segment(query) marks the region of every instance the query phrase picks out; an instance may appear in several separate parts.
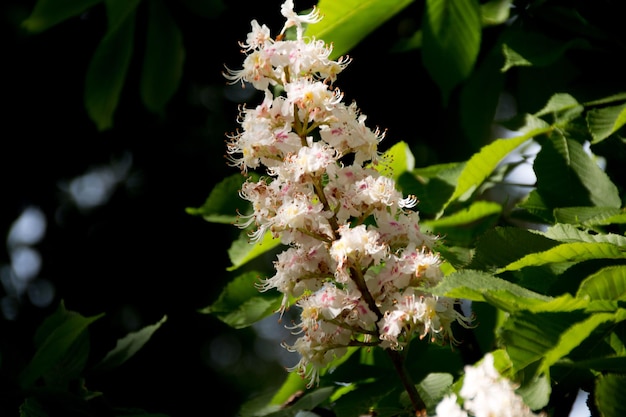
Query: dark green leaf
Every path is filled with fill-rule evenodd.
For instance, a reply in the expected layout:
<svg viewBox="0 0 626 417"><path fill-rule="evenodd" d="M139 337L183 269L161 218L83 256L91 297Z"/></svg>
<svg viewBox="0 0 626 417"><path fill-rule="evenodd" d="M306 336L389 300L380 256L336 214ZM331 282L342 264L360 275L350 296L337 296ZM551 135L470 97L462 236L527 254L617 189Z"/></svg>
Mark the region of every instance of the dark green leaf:
<svg viewBox="0 0 626 417"><path fill-rule="evenodd" d="M207 199L201 207L197 208L187 208L186 212L192 215L200 215L207 221L216 223L233 224L237 221L238 213L245 214L246 210L239 209L250 204L241 199L238 193L245 179L241 174L235 174L224 179L214 186Z"/></svg>
<svg viewBox="0 0 626 417"><path fill-rule="evenodd" d="M245 230L236 241L234 241L228 251L228 254L232 264L228 269L228 271L233 271L263 254L280 246L281 245L280 238L274 238L271 232L266 232L261 239L255 242L251 242Z"/></svg>
<svg viewBox="0 0 626 417"><path fill-rule="evenodd" d="M147 42L142 71L140 86L141 96L144 103L149 110L162 115L166 105L177 89L182 75L185 52L182 35L176 23L170 13L163 0L150 0L149 5L149 16L147 36Z"/></svg>
<svg viewBox="0 0 626 417"><path fill-rule="evenodd" d="M618 224L622 224L626 223L626 215L621 208L614 207L567 207L563 208L556 208L554 211L554 217L557 222L584 226L589 227L601 225Z"/></svg>
<svg viewBox="0 0 626 417"><path fill-rule="evenodd" d="M453 375L446 373L431 373L416 385L416 387L421 399L423 400L430 415L432 415L437 405L443 398L452 384L453 382Z"/></svg>
<svg viewBox="0 0 626 417"><path fill-rule="evenodd" d="M250 271L237 277L233 280L223 289L218 298L214 303L199 311L202 313L215 315L222 321L234 328L243 328L251 325L262 319L267 317L277 311L281 303L282 297L275 292L260 292L257 286L260 282L261 277L259 273L254 271Z"/></svg>
<svg viewBox="0 0 626 417"><path fill-rule="evenodd" d="M113 124L113 116L118 103L132 55L134 39L135 17L135 11L141 0L130 0L121 2L112 0L106 0L108 20L108 28L106 34L99 44L87 70L85 85L85 105L90 118L94 121L98 130L102 131L111 128Z"/></svg>
<svg viewBox="0 0 626 417"><path fill-rule="evenodd" d="M109 369L117 367L124 363L133 356L149 341L152 336L161 326L167 320L167 316L163 316L163 318L158 322L152 325L147 326L135 332L130 333L124 337L118 340L114 349L108 352L106 356L96 365L94 369Z"/></svg>
<svg viewBox="0 0 626 417"><path fill-rule="evenodd" d="M595 389L595 402L598 409L603 417L622 417L626 415L626 401L623 399L626 398L626 376L614 374L606 374L598 377Z"/></svg>
<svg viewBox="0 0 626 417"><path fill-rule="evenodd" d="M441 88L444 103L446 103L451 92L456 86L467 78L473 70L480 48L482 30L480 8L477 0L427 0L423 23L422 56L424 64L430 75Z"/></svg>
<svg viewBox="0 0 626 417"><path fill-rule="evenodd" d="M104 0L38 0L33 10L27 19L22 22L22 26L27 30L34 33L41 32L68 19L79 15L95 5L102 2Z"/></svg>

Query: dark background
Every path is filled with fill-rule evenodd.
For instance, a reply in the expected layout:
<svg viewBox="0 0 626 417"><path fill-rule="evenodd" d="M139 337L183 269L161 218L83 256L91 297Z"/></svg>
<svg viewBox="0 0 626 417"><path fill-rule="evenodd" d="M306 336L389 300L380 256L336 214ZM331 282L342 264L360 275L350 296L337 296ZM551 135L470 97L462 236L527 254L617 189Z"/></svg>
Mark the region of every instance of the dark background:
<svg viewBox="0 0 626 417"><path fill-rule="evenodd" d="M200 16L174 1L167 2L183 33L187 59L180 87L162 118L148 112L140 102L138 84L143 39L138 35L132 63L112 128L100 133L87 116L83 103L83 85L88 63L107 26L103 5L38 34L27 34L19 25L33 9L35 1L10 0L2 2L2 129L0 145L0 235L5 239L13 223L27 208L39 209L46 219L45 236L31 247L41 255L41 268L29 284L30 291L52 287L50 302L34 306L27 291L16 295L7 284L0 286L0 296L9 310L0 317L1 416L15 415L22 398L14 393L16 373L32 358L34 329L64 301L66 308L88 317L102 313L106 315L90 326L92 364L103 357L121 336L167 317L167 321L137 355L109 374L87 373L86 388L104 393L98 401L112 407L135 407L174 417L192 415L234 415L245 398L284 377L285 370L271 358L258 359L259 343L253 330L233 331L214 317L197 313L212 302L229 278L225 270L229 263L226 251L238 230L230 225L211 224L185 213L185 207L200 207L217 181L236 172L225 163L225 134L236 130L237 101L229 94L222 73L224 64L237 69L242 61L237 42L246 38L252 18L267 24L275 35L281 27L280 1L228 1L219 17ZM390 104L399 94L379 96L385 71L399 67L407 57L390 56L386 51L398 34L399 18L380 29L351 54L355 59L338 83L349 100L356 99L371 125L389 129L390 145L401 138L404 113ZM67 190L72 180L115 168L126 167L102 204L89 208L78 206ZM11 267L10 247L0 249L0 266L6 282ZM437 93L426 77L426 86L404 82L402 96L414 90L428 88ZM312 2L296 1L298 11L310 6Z"/></svg>

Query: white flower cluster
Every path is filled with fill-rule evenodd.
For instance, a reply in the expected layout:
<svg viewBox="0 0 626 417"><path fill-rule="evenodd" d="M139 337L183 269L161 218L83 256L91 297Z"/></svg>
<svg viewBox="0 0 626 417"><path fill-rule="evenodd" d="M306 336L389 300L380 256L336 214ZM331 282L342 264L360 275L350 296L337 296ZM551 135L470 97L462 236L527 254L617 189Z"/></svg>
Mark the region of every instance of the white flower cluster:
<svg viewBox="0 0 626 417"><path fill-rule="evenodd" d="M343 94L333 86L336 76L349 64L349 59L330 60L331 48L322 41L304 38L304 24L316 23L321 18L316 9L307 14L297 15L293 10L293 0L286 0L281 10L287 21L279 35L273 40L267 27L252 20L252 30L241 44L245 57L242 70L227 70L225 77L233 83L248 83L265 93L265 99L255 108L241 108L239 121L242 129L228 138L227 149L229 162L243 172L264 167L267 176L256 182L246 181L239 194L252 205L252 214L240 217L240 228L255 227L250 236L255 240L270 232L288 247L275 261L275 275L264 280L259 287L263 292L274 288L284 294L282 312L293 298L301 311L301 321L292 328L300 337L288 349L299 353L302 360L293 368L313 384L319 379L319 371L334 358L342 355L348 346L376 346L400 350L416 335L434 341L452 341L451 324L455 321L467 326L470 320L454 310L455 300L431 295L426 289L442 280L439 257L432 249L436 238L420 230L418 213L410 209L418 203L415 197L403 198L394 181L373 169L380 161L378 146L384 135L367 127L356 105L343 103ZM286 30L295 25L295 40L286 40Z"/></svg>
<svg viewBox="0 0 626 417"><path fill-rule="evenodd" d="M498 373L494 366L494 357L490 352L484 356L482 361L474 366L466 366L463 384L459 394L462 400L462 407L458 402L456 394L447 395L438 405L436 409L436 417L532 417L545 416L545 414L534 414L520 396L516 394L515 387L512 382Z"/></svg>

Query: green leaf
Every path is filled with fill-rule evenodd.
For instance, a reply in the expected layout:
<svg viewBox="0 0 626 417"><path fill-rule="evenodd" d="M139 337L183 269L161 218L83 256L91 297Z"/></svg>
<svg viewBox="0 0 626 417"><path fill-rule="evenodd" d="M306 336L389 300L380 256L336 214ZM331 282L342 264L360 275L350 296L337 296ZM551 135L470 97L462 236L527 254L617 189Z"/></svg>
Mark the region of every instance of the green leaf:
<svg viewBox="0 0 626 417"><path fill-rule="evenodd" d="M261 274L255 271L249 271L237 277L226 285L214 303L200 310L201 313L208 314L213 314L223 322L234 328L245 328L269 316L278 310L281 303L282 295L278 295L274 292L260 292L257 287L260 282Z"/></svg>
<svg viewBox="0 0 626 417"><path fill-rule="evenodd" d="M436 286L428 289L427 291L433 294L453 298L460 298L475 301L491 301L489 294L497 294L501 298L508 296L517 303L530 303L534 305L538 302L544 303L552 298L530 291L525 288L485 272L466 269L460 271L454 272L448 275Z"/></svg>
<svg viewBox="0 0 626 417"><path fill-rule="evenodd" d="M552 135L549 139L542 141L540 150L535 159L534 168L537 179L537 190L543 201L551 208L579 206L620 207L621 201L617 187L584 149L582 144L575 140L558 135Z"/></svg>
<svg viewBox="0 0 626 417"><path fill-rule="evenodd" d="M626 122L626 103L620 105L594 109L591 109L587 114L586 120L593 139L592 144L598 143L607 138L612 134L618 131Z"/></svg>
<svg viewBox="0 0 626 417"><path fill-rule="evenodd" d="M117 106L132 56L134 39L135 17L136 10L141 0L130 0L126 1L104 0L107 7L108 25L107 32L97 48L87 70L85 85L85 105L89 116L101 132L112 127L113 123L113 115Z"/></svg>
<svg viewBox="0 0 626 417"><path fill-rule="evenodd" d="M530 254L501 268L498 273L517 270L529 266L536 266L559 262L578 262L593 259L622 259L626 258L626 252L618 246L608 243L572 242L574 243L564 243L545 251Z"/></svg>
<svg viewBox="0 0 626 417"><path fill-rule="evenodd" d="M622 209L614 207L565 207L554 209L554 216L555 220L561 223L580 225L587 227L602 225L617 224L622 224L626 223L626 214Z"/></svg>
<svg viewBox="0 0 626 417"><path fill-rule="evenodd" d="M480 5L481 11L481 19L483 26L492 26L505 23L509 18L513 0L490 0Z"/></svg>
<svg viewBox="0 0 626 417"><path fill-rule="evenodd" d="M405 173L413 170L415 166L415 159L409 147L406 142L400 141L384 152L378 164L377 164L372 167L383 175L397 181L400 176Z"/></svg>
<svg viewBox="0 0 626 417"><path fill-rule="evenodd" d="M548 115L552 115L552 119L548 122L555 125L563 124L572 120L582 114L584 107L580 104L577 101L573 96L563 93L558 93L553 95L552 95L547 104L541 110L534 114L535 117L540 117Z"/></svg>
<svg viewBox="0 0 626 417"><path fill-rule="evenodd" d="M544 128L534 129L518 137L507 139L497 139L488 145L484 146L480 151L472 156L465 166L460 176L454 192L444 206L444 210L451 203L456 200L473 191L484 182L495 169L503 158L526 141L535 136L548 131L550 127L542 127Z"/></svg>
<svg viewBox="0 0 626 417"><path fill-rule="evenodd" d="M333 49L330 58L335 59L347 53L363 39L377 28L409 5L414 0L344 0L340 1L332 0L320 0L316 5L323 18L320 22L309 25L306 29L305 36L323 40L328 44L332 43Z"/></svg>
<svg viewBox="0 0 626 417"><path fill-rule="evenodd" d="M147 41L140 83L140 90L142 99L146 107L151 111L162 115L166 105L178 88L182 74L185 55L185 50L181 32L171 15L163 0L150 0L149 7Z"/></svg>
<svg viewBox="0 0 626 417"><path fill-rule="evenodd" d="M626 237L612 233L598 234L592 234L581 230L572 225L559 223L550 227L544 232L537 232L549 238L563 242L574 242L578 241L587 242L601 242L610 243L619 246L626 246Z"/></svg>
<svg viewBox="0 0 626 417"><path fill-rule="evenodd" d="M443 101L447 103L449 95L456 86L470 75L474 67L480 48L482 29L480 7L477 0L427 0L423 22L422 57L425 67L442 91Z"/></svg>
<svg viewBox="0 0 626 417"><path fill-rule="evenodd" d="M82 343L83 348L89 348L81 342L81 337L89 325L104 315L102 314L90 317L85 317L77 313L66 310L62 302L54 314L46 319L38 329L35 336L35 341L37 349L34 356L19 375L19 381L22 388L30 388L38 379L63 361L70 351L74 355L79 354L83 355L87 353L72 351L76 343Z"/></svg>
<svg viewBox="0 0 626 417"><path fill-rule="evenodd" d="M427 167L414 169L411 173L404 173L398 179L398 185L405 194L415 195L419 200L418 208L420 213L435 214L442 210L442 207L452 194L465 164L464 162L456 163L438 164Z"/></svg>
<svg viewBox="0 0 626 417"><path fill-rule="evenodd" d="M453 382L453 376L448 373L430 373L427 377L420 381L416 386L416 388L430 415L434 412L437 405L443 398L452 384Z"/></svg>
<svg viewBox="0 0 626 417"><path fill-rule="evenodd" d="M186 212L191 215L199 215L209 222L228 224L233 224L237 221L238 213L245 213L245 210L238 210L241 206L249 204L240 198L238 192L246 178L240 174L234 174L217 183L211 191L208 198L200 208L187 208Z"/></svg>
<svg viewBox="0 0 626 417"><path fill-rule="evenodd" d="M118 340L114 349L108 352L106 356L93 368L98 370L107 369L111 369L119 366L136 354L150 339L155 332L166 322L168 316L163 316L163 318L155 324L144 327L138 331L129 333L124 337Z"/></svg>
<svg viewBox="0 0 626 417"><path fill-rule="evenodd" d="M29 32L36 33L44 31L68 19L79 15L104 0L38 0L35 5L30 15L22 22L22 26Z"/></svg>
<svg viewBox="0 0 626 417"><path fill-rule="evenodd" d="M626 300L626 266L622 265L612 266L604 268L589 276L583 280L576 297L582 297L587 296L592 300Z"/></svg>
<svg viewBox="0 0 626 417"><path fill-rule="evenodd" d="M273 237L271 232L266 232L262 238L254 243L250 243L249 239L246 233L244 231L240 236L238 240L234 241L228 251L228 252L232 265L226 269L229 271L235 270L259 256L281 245L280 238Z"/></svg>
<svg viewBox="0 0 626 417"><path fill-rule="evenodd" d="M596 382L595 391L595 402L598 409L603 417L622 417L626 415L626 401L623 400L626 398L626 376L613 374L608 374L599 376Z"/></svg>
<svg viewBox="0 0 626 417"><path fill-rule="evenodd" d="M589 48L589 43L586 39L578 38L572 39L566 42L550 38L539 32L534 32L518 30L511 30L506 33L502 47L502 51L505 57L505 63L500 71L505 72L514 67L519 66L547 66L555 62L559 59L570 49L582 49Z"/></svg>

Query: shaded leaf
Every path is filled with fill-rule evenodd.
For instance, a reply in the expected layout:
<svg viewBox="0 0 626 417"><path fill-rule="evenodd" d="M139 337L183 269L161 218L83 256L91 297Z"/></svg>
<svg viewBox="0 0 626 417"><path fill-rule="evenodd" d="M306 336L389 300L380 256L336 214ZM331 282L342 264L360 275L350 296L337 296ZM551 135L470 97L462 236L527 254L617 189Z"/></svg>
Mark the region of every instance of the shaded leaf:
<svg viewBox="0 0 626 417"><path fill-rule="evenodd" d="M156 323L145 327L135 332L131 332L124 337L118 340L113 350L109 351L106 355L93 369L111 369L119 366L136 354L150 339L155 332L166 322L168 316L163 316L163 318Z"/></svg>
<svg viewBox="0 0 626 417"><path fill-rule="evenodd" d="M626 223L626 215L621 208L613 207L566 207L554 209L554 217L557 222L573 224L589 227L600 225L618 224L622 224Z"/></svg>
<svg viewBox="0 0 626 417"><path fill-rule="evenodd" d="M22 27L31 32L36 33L44 31L70 18L78 16L90 8L102 2L104 0L38 0L35 4L34 8L31 13L22 23Z"/></svg>
<svg viewBox="0 0 626 417"><path fill-rule="evenodd" d="M213 314L225 323L234 328L242 328L250 326L258 321L271 315L279 308L282 299L282 295L272 292L260 292L257 287L260 281L261 275L255 271L250 271L236 277L228 283L219 295L216 301L210 305L200 310L201 313L208 314Z"/></svg>
<svg viewBox="0 0 626 417"><path fill-rule="evenodd" d="M420 396L426 406L427 411L432 415L437 405L443 398L452 384L453 382L453 375L446 373L430 373L427 377L420 381L416 386L416 388Z"/></svg>
<svg viewBox="0 0 626 417"><path fill-rule="evenodd" d="M473 70L480 48L482 29L480 8L477 0L427 0L424 17L422 24L423 35L422 42L422 57L424 65L431 76L441 89L444 103L447 102L449 94L457 85L468 77Z"/></svg>
<svg viewBox="0 0 626 417"><path fill-rule="evenodd" d="M92 59L89 64L86 76L84 98L87 111L91 120L95 123L97 128L101 131L111 128L113 124L113 115L117 106L131 60L134 40L135 16L135 11L141 0L130 0L122 2L110 0L106 0L108 23L107 33L99 44Z"/></svg>
<svg viewBox="0 0 626 417"><path fill-rule="evenodd" d="M182 75L185 56L182 33L173 19L163 0L150 0L149 7L147 41L142 70L140 85L141 97L146 107L151 111L162 115L166 105L177 89Z"/></svg>
<svg viewBox="0 0 626 417"><path fill-rule="evenodd" d="M201 207L197 208L187 208L186 213L193 215L200 215L207 221L216 223L233 224L237 221L238 213L244 214L246 210L239 210L239 208L245 205L249 205L246 201L242 200L238 194L245 179L241 174L235 174L225 178L214 186L207 199Z"/></svg>
<svg viewBox="0 0 626 417"><path fill-rule="evenodd" d="M599 376L596 382L595 391L595 402L598 409L603 417L622 417L626 415L626 401L623 400L626 398L626 376L613 374L608 374Z"/></svg>
<svg viewBox="0 0 626 417"><path fill-rule="evenodd" d="M612 134L618 131L626 122L626 103L620 105L601 108L592 109L587 113L586 120L593 139L592 143L598 143L607 138Z"/></svg>
<svg viewBox="0 0 626 417"><path fill-rule="evenodd" d="M328 44L333 44L333 50L329 58L335 59L347 53L364 38L378 27L409 5L414 0L344 0L340 1L330 0L321 0L316 4L323 18L320 22L310 25L306 29L305 36L323 40Z"/></svg>

